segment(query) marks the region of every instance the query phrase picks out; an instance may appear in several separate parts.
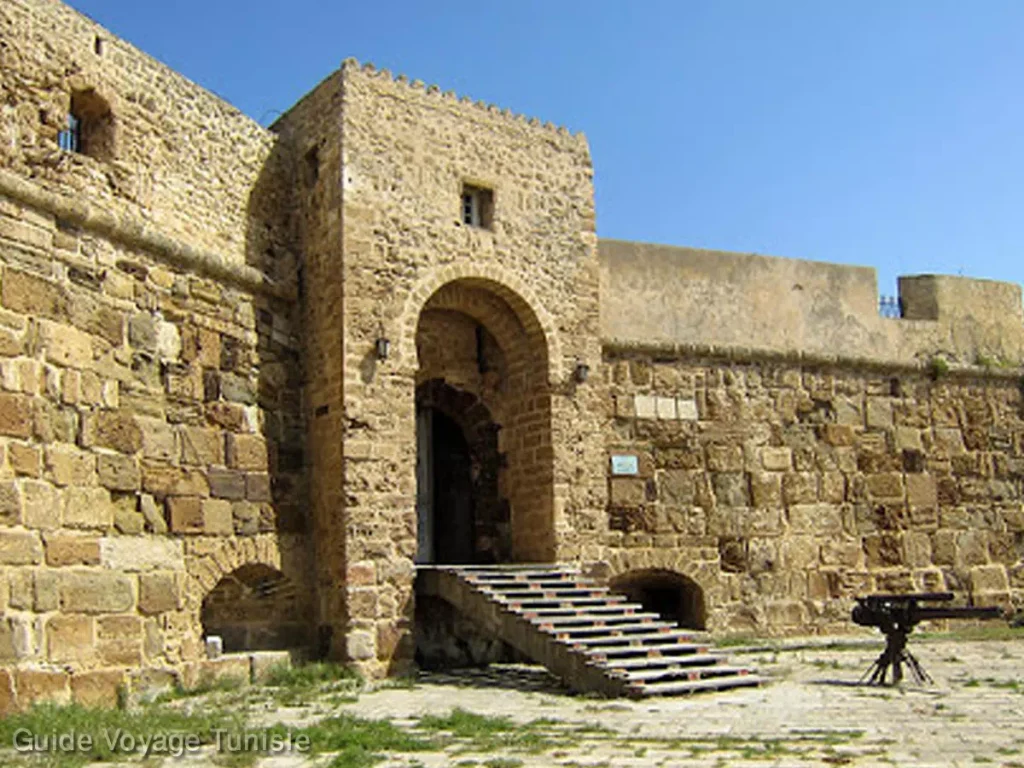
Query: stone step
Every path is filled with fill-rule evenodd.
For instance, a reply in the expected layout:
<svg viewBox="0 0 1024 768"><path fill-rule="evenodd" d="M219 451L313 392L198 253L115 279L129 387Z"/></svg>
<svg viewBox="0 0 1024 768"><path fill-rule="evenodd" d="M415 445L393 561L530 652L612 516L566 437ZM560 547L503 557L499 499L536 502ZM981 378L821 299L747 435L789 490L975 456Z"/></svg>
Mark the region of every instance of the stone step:
<svg viewBox="0 0 1024 768"><path fill-rule="evenodd" d="M489 586L548 584L558 584L582 582L588 584L592 583L576 574L566 573L537 573L517 575L499 574L471 574L464 577L472 583Z"/></svg>
<svg viewBox="0 0 1024 768"><path fill-rule="evenodd" d="M686 643L650 643L646 644L611 646L580 646L578 650L590 657L608 660L648 659L657 658L677 658L703 654L709 652L709 647L705 645Z"/></svg>
<svg viewBox="0 0 1024 768"><path fill-rule="evenodd" d="M639 669L663 667L675 665L684 666L704 666L720 664L726 660L724 656L716 654L691 652L677 655L661 656L648 656L607 659L598 655L588 655L594 662L610 669Z"/></svg>
<svg viewBox="0 0 1024 768"><path fill-rule="evenodd" d="M633 613L603 614L583 613L575 612L569 615L557 615L551 616L545 615L537 616L530 612L523 612L522 615L533 623L554 626L587 625L597 627L615 627L637 623L651 624L660 621L660 615L655 613Z"/></svg>
<svg viewBox="0 0 1024 768"><path fill-rule="evenodd" d="M599 635L590 638L582 637L573 641L573 645L591 648L605 647L610 648L650 648L673 644L691 644L694 638L692 634L680 629L670 629L644 633L604 637Z"/></svg>
<svg viewBox="0 0 1024 768"><path fill-rule="evenodd" d="M524 606L520 603L515 605L515 610L526 615L545 617L550 616L590 615L603 617L610 616L649 615L659 615L646 613L641 605L629 603L610 603L604 600L585 605L561 605L557 604L532 607Z"/></svg>
<svg viewBox="0 0 1024 768"><path fill-rule="evenodd" d="M606 588L596 587L587 589L577 588L552 589L546 590L521 589L502 591L483 589L483 591L490 594L496 599L513 602L524 599L534 599L561 600L579 597L604 597L608 593Z"/></svg>
<svg viewBox="0 0 1024 768"><path fill-rule="evenodd" d="M687 681L739 676L745 669L718 664L714 665L690 667L676 666L665 668L610 670L613 674L618 674L622 676L630 683L639 681L648 684L656 682L668 682L676 679Z"/></svg>
<svg viewBox="0 0 1024 768"><path fill-rule="evenodd" d="M622 624L601 627L589 625L579 626L554 627L545 630L542 624L540 629L556 634L559 639L570 640L588 636L608 639L639 634L643 634L662 631L671 632L671 626L660 622L651 621L642 623Z"/></svg>
<svg viewBox="0 0 1024 768"><path fill-rule="evenodd" d="M632 607L639 605L633 603L629 603L624 596L610 595L603 597L579 597L568 600L548 599L541 598L510 601L502 601L512 608L525 611L550 609L557 610L568 610L580 608L598 607L614 607L619 608L627 606Z"/></svg>
<svg viewBox="0 0 1024 768"><path fill-rule="evenodd" d="M679 681L648 683L631 683L627 686L627 690L630 695L643 697L648 696L688 694L702 691L717 690L724 690L742 687L756 687L765 681L756 674L746 674L727 677L703 679L692 681Z"/></svg>

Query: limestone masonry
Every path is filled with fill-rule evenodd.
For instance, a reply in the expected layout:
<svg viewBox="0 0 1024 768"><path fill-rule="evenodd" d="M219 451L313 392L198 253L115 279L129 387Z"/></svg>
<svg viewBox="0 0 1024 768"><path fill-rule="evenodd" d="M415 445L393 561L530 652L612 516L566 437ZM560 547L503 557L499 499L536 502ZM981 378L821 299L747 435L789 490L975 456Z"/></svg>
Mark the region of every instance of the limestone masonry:
<svg viewBox="0 0 1024 768"><path fill-rule="evenodd" d="M900 279L901 318L880 317L875 272L866 268L597 239L590 153L584 137L348 60L268 129L55 0L0 0L0 713L43 699L114 704L120 691L250 669L260 655L207 660L203 636L220 635L227 651L296 649L354 663L369 675L397 674L415 664L417 631L431 619L415 609L416 563L573 562L685 625L717 632L797 633L845 631L852 596L875 590L953 590L961 601L1024 607L1024 325L1020 286L958 277L919 276Z"/></svg>

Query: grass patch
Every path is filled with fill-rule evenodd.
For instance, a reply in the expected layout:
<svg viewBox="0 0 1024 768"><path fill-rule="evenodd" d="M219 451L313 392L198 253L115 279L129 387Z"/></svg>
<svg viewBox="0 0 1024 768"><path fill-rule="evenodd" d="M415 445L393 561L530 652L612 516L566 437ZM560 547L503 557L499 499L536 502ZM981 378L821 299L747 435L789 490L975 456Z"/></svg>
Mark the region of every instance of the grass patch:
<svg viewBox="0 0 1024 768"><path fill-rule="evenodd" d="M143 755L159 757L180 755L185 748L184 738L193 737L202 745L215 743L214 731L237 732L245 725L241 715L210 709L197 713L166 707L149 706L138 710L100 709L71 705L39 704L27 712L12 714L0 720L0 744L14 745L16 736L23 739L26 732L41 738L55 734L75 734L79 739L72 751L63 751L60 746L36 744L42 751L23 756L34 763L60 768L70 768L98 761L113 761Z"/></svg>
<svg viewBox="0 0 1024 768"><path fill-rule="evenodd" d="M371 720L348 715L338 715L292 733L302 733L310 739L311 748L314 753L338 752L329 764L331 768L362 768L374 765L385 759L384 752L414 752L439 751L445 745L437 739L425 739L405 731L386 720Z"/></svg>
<svg viewBox="0 0 1024 768"><path fill-rule="evenodd" d="M934 641L975 642L980 641L1018 641L1024 639L1024 627L1013 627L1006 624L990 624L982 625L961 627L947 632L922 632L914 635L913 638Z"/></svg>

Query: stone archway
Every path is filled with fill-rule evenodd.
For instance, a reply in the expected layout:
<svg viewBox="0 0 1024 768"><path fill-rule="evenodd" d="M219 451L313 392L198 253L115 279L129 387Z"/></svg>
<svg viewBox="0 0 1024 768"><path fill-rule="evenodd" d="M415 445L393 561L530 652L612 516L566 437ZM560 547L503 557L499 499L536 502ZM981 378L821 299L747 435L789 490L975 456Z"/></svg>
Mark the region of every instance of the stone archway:
<svg viewBox="0 0 1024 768"><path fill-rule="evenodd" d="M677 572L660 569L645 569L621 574L610 581L610 589L625 595L632 601L639 603L647 610L655 613L688 629L704 630L706 626L706 608L703 591L699 584L692 579Z"/></svg>
<svg viewBox="0 0 1024 768"><path fill-rule="evenodd" d="M497 441L491 452L501 457L500 463L489 468L496 476L496 490L483 519L486 530L476 529L477 539L495 537L480 553L496 560L539 561L552 559L555 548L554 513L554 455L551 436L552 408L548 345L542 326L529 306L508 288L480 278L463 278L441 285L428 297L420 309L415 335L417 393L423 393L425 384L436 400L444 390L452 393L441 397L448 404L447 417L456 419L468 442L479 444L482 435L465 433L477 420L472 411L487 414L486 422ZM418 505L428 497L423 485L422 455L426 447L421 437L416 450L420 458ZM494 499L508 500L504 513ZM417 405L425 404L418 394Z"/></svg>

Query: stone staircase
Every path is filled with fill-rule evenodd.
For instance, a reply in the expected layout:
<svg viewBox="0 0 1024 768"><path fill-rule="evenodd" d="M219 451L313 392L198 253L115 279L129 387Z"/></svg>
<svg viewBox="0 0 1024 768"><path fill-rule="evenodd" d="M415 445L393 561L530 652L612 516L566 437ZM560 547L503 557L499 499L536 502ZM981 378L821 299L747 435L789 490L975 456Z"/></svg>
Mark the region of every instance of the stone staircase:
<svg viewBox="0 0 1024 768"><path fill-rule="evenodd" d="M763 680L748 669L729 665L721 655L712 652L707 643L688 632L582 576L575 567L563 565L508 565L500 566L435 566L418 568L417 592L444 599L491 636L499 637L521 653L548 668L574 690L633 697L681 694L759 685Z"/></svg>

